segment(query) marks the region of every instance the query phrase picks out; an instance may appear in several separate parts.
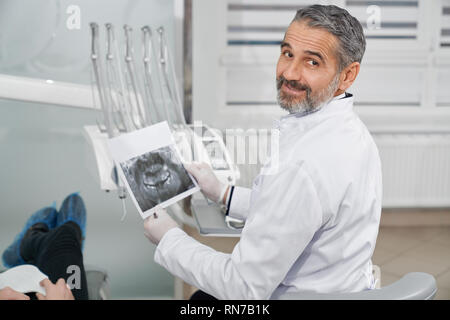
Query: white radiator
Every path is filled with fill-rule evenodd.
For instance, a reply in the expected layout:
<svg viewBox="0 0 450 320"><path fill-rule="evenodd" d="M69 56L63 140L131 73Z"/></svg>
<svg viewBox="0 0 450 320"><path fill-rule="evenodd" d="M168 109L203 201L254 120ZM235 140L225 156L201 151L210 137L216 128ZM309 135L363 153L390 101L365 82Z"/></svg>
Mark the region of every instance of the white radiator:
<svg viewBox="0 0 450 320"><path fill-rule="evenodd" d="M450 134L372 134L378 147L382 164L383 178L383 207L387 208L404 207L408 208L415 207L450 207ZM259 173L260 164L243 164L239 165L241 177L237 185L251 187L253 179Z"/></svg>
<svg viewBox="0 0 450 320"><path fill-rule="evenodd" d="M450 134L373 134L374 139L379 149L383 174L383 207L450 207Z"/></svg>

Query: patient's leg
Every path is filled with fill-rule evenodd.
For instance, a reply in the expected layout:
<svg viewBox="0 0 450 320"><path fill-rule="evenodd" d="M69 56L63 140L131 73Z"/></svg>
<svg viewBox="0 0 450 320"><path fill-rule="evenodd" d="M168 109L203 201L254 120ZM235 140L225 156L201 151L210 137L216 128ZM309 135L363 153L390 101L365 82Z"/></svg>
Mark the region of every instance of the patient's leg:
<svg viewBox="0 0 450 320"><path fill-rule="evenodd" d="M80 271L79 288L73 288L72 292L76 300L83 299L88 299L88 291L81 247L81 231L79 227L76 223L70 221L50 231L45 224L38 223L30 228L27 232L21 244L20 253L25 262L36 266L44 273L48 276L50 280L54 283L61 277L67 282L69 277L75 274L73 271L68 270L68 266L78 266Z"/></svg>

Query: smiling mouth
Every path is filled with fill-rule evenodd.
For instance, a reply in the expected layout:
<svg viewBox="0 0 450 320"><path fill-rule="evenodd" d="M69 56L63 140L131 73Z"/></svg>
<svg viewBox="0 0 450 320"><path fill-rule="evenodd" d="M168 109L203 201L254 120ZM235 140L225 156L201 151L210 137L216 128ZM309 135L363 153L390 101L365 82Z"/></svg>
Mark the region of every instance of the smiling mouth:
<svg viewBox="0 0 450 320"><path fill-rule="evenodd" d="M304 89L300 89L291 87L289 84L284 83L282 86L285 92L296 95L304 94L302 93L306 91Z"/></svg>

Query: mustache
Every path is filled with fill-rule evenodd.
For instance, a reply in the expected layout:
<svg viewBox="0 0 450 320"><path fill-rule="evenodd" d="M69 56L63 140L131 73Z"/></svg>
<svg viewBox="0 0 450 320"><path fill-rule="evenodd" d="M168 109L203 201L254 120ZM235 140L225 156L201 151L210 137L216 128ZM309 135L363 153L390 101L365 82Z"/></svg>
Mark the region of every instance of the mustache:
<svg viewBox="0 0 450 320"><path fill-rule="evenodd" d="M278 91L283 86L281 85L286 84L291 88L298 90L304 90L308 92L311 92L311 88L308 86L297 81L293 80L288 80L284 77L281 75L277 80L277 87Z"/></svg>

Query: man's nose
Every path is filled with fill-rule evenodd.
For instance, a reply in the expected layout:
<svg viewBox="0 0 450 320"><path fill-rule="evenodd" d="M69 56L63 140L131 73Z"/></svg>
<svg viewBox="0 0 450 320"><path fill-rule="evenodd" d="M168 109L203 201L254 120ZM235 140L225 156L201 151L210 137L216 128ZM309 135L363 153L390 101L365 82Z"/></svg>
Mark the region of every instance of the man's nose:
<svg viewBox="0 0 450 320"><path fill-rule="evenodd" d="M291 80L300 81L302 77L302 69L300 63L296 62L291 62L286 68L283 73L283 77L284 76L286 80Z"/></svg>

